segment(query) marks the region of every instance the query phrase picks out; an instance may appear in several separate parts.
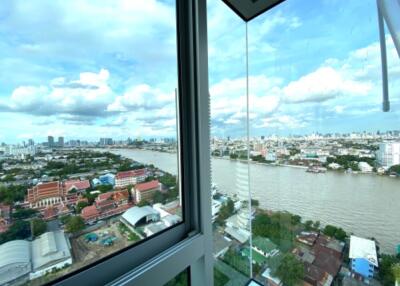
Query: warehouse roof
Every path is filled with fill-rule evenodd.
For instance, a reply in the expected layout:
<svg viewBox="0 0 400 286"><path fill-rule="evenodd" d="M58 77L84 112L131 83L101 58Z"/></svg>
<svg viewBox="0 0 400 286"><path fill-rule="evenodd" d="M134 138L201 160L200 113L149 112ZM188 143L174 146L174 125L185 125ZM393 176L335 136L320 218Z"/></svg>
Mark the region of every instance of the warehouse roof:
<svg viewBox="0 0 400 286"><path fill-rule="evenodd" d="M29 263L30 261L30 242L23 240L13 240L0 245L0 269L5 266L10 264L19 263Z"/></svg>
<svg viewBox="0 0 400 286"><path fill-rule="evenodd" d="M0 285L3 285L12 281L28 274L31 270L31 264L30 260L31 256L30 251L30 242L23 240L13 240L0 245L0 273L2 273L0 276Z"/></svg>
<svg viewBox="0 0 400 286"><path fill-rule="evenodd" d="M34 271L36 271L58 262L66 260L71 258L70 246L65 235L63 231L56 231L52 232L47 232L43 234L36 239L32 243L32 260Z"/></svg>
<svg viewBox="0 0 400 286"><path fill-rule="evenodd" d="M150 206L146 206L140 207L135 206L127 210L121 217L131 224L133 226L134 226L141 220L149 216L158 216L159 218L159 212L154 209Z"/></svg>

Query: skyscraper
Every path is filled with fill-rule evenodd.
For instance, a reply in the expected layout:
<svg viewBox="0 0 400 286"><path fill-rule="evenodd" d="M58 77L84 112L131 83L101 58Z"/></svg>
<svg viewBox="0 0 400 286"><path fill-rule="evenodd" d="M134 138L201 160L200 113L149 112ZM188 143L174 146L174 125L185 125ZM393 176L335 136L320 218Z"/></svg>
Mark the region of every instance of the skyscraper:
<svg viewBox="0 0 400 286"><path fill-rule="evenodd" d="M58 146L60 147L64 147L64 137L58 137Z"/></svg>
<svg viewBox="0 0 400 286"><path fill-rule="evenodd" d="M48 136L48 147L50 147L50 148L54 147L54 137L52 136Z"/></svg>

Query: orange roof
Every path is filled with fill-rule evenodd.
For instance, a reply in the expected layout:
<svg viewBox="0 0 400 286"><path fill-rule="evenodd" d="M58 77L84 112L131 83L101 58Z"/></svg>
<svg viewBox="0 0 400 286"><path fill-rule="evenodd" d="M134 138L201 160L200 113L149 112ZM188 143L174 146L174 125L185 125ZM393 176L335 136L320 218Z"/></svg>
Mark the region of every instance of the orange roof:
<svg viewBox="0 0 400 286"><path fill-rule="evenodd" d="M113 194L113 192L109 192L100 194L99 195L96 199L96 201L100 201L107 200L111 198Z"/></svg>
<svg viewBox="0 0 400 286"><path fill-rule="evenodd" d="M135 187L136 191L142 192L154 189L159 188L159 181L157 180L151 180L153 181L137 184Z"/></svg>
<svg viewBox="0 0 400 286"><path fill-rule="evenodd" d="M99 213L95 205L90 205L92 206L88 206L82 209L81 214L83 218L88 218L99 215Z"/></svg>
<svg viewBox="0 0 400 286"><path fill-rule="evenodd" d="M118 179L120 179L132 177L144 176L145 174L145 169L139 169L135 170L131 170L129 171L119 172L117 173L115 178Z"/></svg>
<svg viewBox="0 0 400 286"><path fill-rule="evenodd" d="M90 188L90 184L89 180L83 180L85 181L77 180L70 180L64 182L64 188L68 191L69 191L74 188L78 190L84 190Z"/></svg>
<svg viewBox="0 0 400 286"><path fill-rule="evenodd" d="M121 200L128 199L129 197L129 192L126 190L121 190L123 191L118 191L114 192L114 200Z"/></svg>

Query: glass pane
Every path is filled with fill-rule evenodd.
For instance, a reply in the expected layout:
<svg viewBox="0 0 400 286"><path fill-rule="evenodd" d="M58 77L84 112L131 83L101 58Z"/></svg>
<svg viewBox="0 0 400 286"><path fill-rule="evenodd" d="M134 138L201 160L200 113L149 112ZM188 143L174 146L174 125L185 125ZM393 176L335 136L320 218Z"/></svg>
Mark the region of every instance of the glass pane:
<svg viewBox="0 0 400 286"><path fill-rule="evenodd" d="M214 285L224 285L228 282L232 285L245 285L249 279L251 270L250 259L250 241L251 235L249 193L249 167L247 163L248 151L247 114L245 44L245 24L221 1L210 1L208 7L209 54L210 91L211 101L211 129L212 169L212 204L214 255L216 259L214 265Z"/></svg>
<svg viewBox="0 0 400 286"><path fill-rule="evenodd" d="M33 286L52 280L132 245L182 221L178 174L176 113L177 61L175 1L163 0L141 1L140 5L133 1L3 1L0 7L0 164L0 285L28 282Z"/></svg>
<svg viewBox="0 0 400 286"><path fill-rule="evenodd" d="M172 279L167 283L163 286L185 286L189 285L189 283L188 278L189 278L188 274L188 270L184 270L174 278Z"/></svg>
<svg viewBox="0 0 400 286"><path fill-rule="evenodd" d="M391 37L387 34L387 39L391 112L383 113L380 48L379 42L376 1L319 1L310 3L298 0L288 0L248 23L249 50L249 113L246 112L245 25L225 6L215 3L209 4L210 85L212 126L212 161L213 181L221 193L243 202L241 191L247 188L247 202L251 192L252 212L251 239L243 241L229 234L228 218L224 219L225 225L216 220L214 233L231 239L225 248L215 250L215 266L233 282L244 267L243 278L252 277L265 285L288 285L375 284L394 285L395 272L392 268L400 261L400 209L397 205L400 201L400 132L398 127L400 122L400 61ZM242 171L240 160L247 159L238 149L250 153L249 172ZM246 135L246 115L250 122L250 139ZM243 260L247 259L247 267L237 266ZM214 248L223 240L214 238ZM227 264L231 268L222 268L221 263ZM247 150L247 139L251 144Z"/></svg>

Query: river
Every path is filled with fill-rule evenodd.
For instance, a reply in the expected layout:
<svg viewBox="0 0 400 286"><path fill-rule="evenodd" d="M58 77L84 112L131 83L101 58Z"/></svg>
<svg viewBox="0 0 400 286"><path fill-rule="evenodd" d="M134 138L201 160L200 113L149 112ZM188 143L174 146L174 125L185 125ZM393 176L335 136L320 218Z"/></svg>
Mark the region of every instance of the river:
<svg viewBox="0 0 400 286"><path fill-rule="evenodd" d="M330 171L323 174L306 173L304 169L299 168L250 164L250 186L253 198L259 200L261 208L273 210L284 210L300 215L304 219L319 220L322 225L329 224L339 226L348 232L364 237L375 237L379 242L383 253L394 253L396 245L400 243L400 179L370 174L348 174ZM164 153L141 150L125 149L116 149L111 152L148 164L153 164L161 169L174 174L177 174L177 160L176 154ZM212 159L212 181L217 184L222 193L236 194L236 177L238 162L222 159Z"/></svg>

